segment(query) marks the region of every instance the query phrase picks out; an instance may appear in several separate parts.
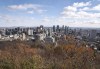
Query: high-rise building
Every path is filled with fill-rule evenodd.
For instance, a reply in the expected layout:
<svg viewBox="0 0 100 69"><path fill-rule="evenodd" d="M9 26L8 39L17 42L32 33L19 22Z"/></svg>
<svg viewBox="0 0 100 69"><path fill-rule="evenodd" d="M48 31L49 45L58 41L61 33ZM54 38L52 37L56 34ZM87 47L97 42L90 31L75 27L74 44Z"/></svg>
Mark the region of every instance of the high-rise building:
<svg viewBox="0 0 100 69"><path fill-rule="evenodd" d="M64 30L64 24L62 27L62 30Z"/></svg>
<svg viewBox="0 0 100 69"><path fill-rule="evenodd" d="M67 35L68 33L68 28L69 27L65 26L65 32L64 30L65 33L63 34Z"/></svg>
<svg viewBox="0 0 100 69"><path fill-rule="evenodd" d="M61 31L64 35L65 26L64 28L64 24L61 29Z"/></svg>
<svg viewBox="0 0 100 69"><path fill-rule="evenodd" d="M58 24L57 27L56 32L60 32L60 28Z"/></svg>
<svg viewBox="0 0 100 69"><path fill-rule="evenodd" d="M43 25L40 25L40 30L43 30Z"/></svg>
<svg viewBox="0 0 100 69"><path fill-rule="evenodd" d="M40 27L37 27L36 30L37 33L40 33Z"/></svg>
<svg viewBox="0 0 100 69"><path fill-rule="evenodd" d="M56 28L54 24L53 28L53 32L56 32Z"/></svg>
<svg viewBox="0 0 100 69"><path fill-rule="evenodd" d="M48 28L48 36L52 36L52 32L51 28Z"/></svg>
<svg viewBox="0 0 100 69"><path fill-rule="evenodd" d="M28 35L33 35L33 29L29 28L28 31Z"/></svg>

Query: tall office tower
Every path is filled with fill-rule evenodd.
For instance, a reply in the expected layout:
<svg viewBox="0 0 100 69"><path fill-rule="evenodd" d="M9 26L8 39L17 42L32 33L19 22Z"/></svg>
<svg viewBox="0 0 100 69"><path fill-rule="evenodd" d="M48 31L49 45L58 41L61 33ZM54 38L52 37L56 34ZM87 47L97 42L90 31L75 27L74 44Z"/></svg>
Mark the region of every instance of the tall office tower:
<svg viewBox="0 0 100 69"><path fill-rule="evenodd" d="M37 33L41 32L40 31L40 27L37 27L36 30Z"/></svg>
<svg viewBox="0 0 100 69"><path fill-rule="evenodd" d="M1 34L4 36L6 35L6 29L2 29L1 33L2 32Z"/></svg>
<svg viewBox="0 0 100 69"><path fill-rule="evenodd" d="M21 31L27 35L28 34L27 30L28 32L27 28L23 28L23 31Z"/></svg>
<svg viewBox="0 0 100 69"><path fill-rule="evenodd" d="M42 26L44 25L40 25L40 30L43 30L44 27Z"/></svg>
<svg viewBox="0 0 100 69"><path fill-rule="evenodd" d="M54 24L53 28L53 32L56 32L56 28Z"/></svg>
<svg viewBox="0 0 100 69"><path fill-rule="evenodd" d="M60 28L59 25L57 25L56 32L60 32Z"/></svg>
<svg viewBox="0 0 100 69"><path fill-rule="evenodd" d="M49 29L45 30L46 37L47 37L49 33L48 30Z"/></svg>
<svg viewBox="0 0 100 69"><path fill-rule="evenodd" d="M28 35L33 35L33 29L29 28L28 31Z"/></svg>
<svg viewBox="0 0 100 69"><path fill-rule="evenodd" d="M65 31L64 24L61 29L61 31L64 35L64 29Z"/></svg>
<svg viewBox="0 0 100 69"><path fill-rule="evenodd" d="M21 29L22 28L18 27L13 30L15 33L16 35L16 33L19 34L21 33Z"/></svg>
<svg viewBox="0 0 100 69"><path fill-rule="evenodd" d="M52 36L52 32L51 28L48 28L48 36Z"/></svg>
<svg viewBox="0 0 100 69"><path fill-rule="evenodd" d="M62 27L62 30L64 30L64 24Z"/></svg>
<svg viewBox="0 0 100 69"><path fill-rule="evenodd" d="M43 34L44 33L44 29L43 25L40 25L40 33Z"/></svg>
<svg viewBox="0 0 100 69"><path fill-rule="evenodd" d="M68 27L66 25L65 28L64 34L67 35L68 33Z"/></svg>
<svg viewBox="0 0 100 69"><path fill-rule="evenodd" d="M16 31L19 31L20 29L20 27L15 28Z"/></svg>

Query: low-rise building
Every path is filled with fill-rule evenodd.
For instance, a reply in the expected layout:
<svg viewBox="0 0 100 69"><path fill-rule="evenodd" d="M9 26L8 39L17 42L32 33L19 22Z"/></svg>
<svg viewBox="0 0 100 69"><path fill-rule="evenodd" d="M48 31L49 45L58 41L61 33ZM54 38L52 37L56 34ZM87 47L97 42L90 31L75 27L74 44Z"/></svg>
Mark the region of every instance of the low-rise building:
<svg viewBox="0 0 100 69"><path fill-rule="evenodd" d="M45 42L54 43L55 42L55 38L49 36L44 39Z"/></svg>

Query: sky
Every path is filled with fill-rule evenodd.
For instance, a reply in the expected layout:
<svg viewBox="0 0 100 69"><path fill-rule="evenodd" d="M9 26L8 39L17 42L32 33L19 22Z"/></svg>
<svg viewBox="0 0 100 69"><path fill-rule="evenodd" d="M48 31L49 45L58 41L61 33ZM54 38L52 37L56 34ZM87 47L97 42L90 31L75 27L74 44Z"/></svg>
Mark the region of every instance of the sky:
<svg viewBox="0 0 100 69"><path fill-rule="evenodd" d="M91 27L100 28L100 0L0 0L0 27L6 27L19 26L32 27L42 25L47 26L60 25L60 26L64 25L72 27Z"/></svg>

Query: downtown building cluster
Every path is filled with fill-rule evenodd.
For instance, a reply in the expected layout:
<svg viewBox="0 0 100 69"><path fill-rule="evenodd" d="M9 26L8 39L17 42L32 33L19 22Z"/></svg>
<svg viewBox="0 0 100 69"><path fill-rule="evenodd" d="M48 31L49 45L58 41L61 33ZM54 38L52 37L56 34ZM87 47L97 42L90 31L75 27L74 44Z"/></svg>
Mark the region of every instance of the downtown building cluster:
<svg viewBox="0 0 100 69"><path fill-rule="evenodd" d="M68 33L68 28L70 28L66 26L64 27L63 25L62 29L58 24L57 27L53 26L54 27L45 27L42 25L38 27L32 27L34 28L30 27L26 27L22 28L21 27L13 28L0 28L0 41L11 41L19 39L20 40L24 40L22 41L27 40L39 40L44 41L55 42L55 37L58 36L56 37L61 37L61 35L64 35Z"/></svg>
<svg viewBox="0 0 100 69"><path fill-rule="evenodd" d="M100 30L98 29L82 28L74 28L66 26L62 25L64 26L58 26L60 25L55 26L55 25L52 27L45 27L42 25L38 26L40 27L21 27L11 28L13 27L7 28L0 28L0 41L11 41L15 40L28 41L37 41L37 40L50 43L58 43L56 42L60 39L62 39L62 41L66 40L66 36L70 36L68 35L74 36L74 38L78 41L76 42L80 43L80 41L86 41L88 43L87 47L90 46L96 49L98 48L95 46L100 46Z"/></svg>

